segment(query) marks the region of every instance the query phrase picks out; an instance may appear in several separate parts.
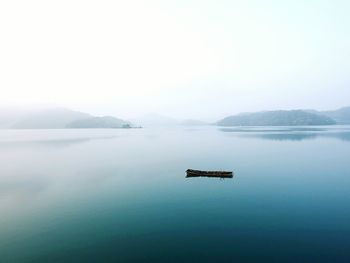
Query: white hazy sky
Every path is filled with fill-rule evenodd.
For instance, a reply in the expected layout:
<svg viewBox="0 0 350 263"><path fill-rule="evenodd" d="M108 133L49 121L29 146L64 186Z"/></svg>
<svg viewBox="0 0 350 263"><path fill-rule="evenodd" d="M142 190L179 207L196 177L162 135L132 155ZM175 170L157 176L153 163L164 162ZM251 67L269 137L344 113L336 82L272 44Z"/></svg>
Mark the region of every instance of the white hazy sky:
<svg viewBox="0 0 350 263"><path fill-rule="evenodd" d="M301 108L332 109L350 104L350 1L294 0L239 0L214 0L210 1L200 0L121 1L87 0L33 1L0 0L0 104L5 105L21 105L50 104L64 106L96 114L111 114L121 117L134 117L151 111L182 118L214 118L243 111Z"/></svg>

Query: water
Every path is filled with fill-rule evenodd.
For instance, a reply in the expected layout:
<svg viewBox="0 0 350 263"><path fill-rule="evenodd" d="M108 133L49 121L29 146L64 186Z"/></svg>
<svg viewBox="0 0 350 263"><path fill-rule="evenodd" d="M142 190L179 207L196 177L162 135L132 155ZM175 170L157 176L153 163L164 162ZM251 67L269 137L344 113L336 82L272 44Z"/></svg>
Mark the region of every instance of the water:
<svg viewBox="0 0 350 263"><path fill-rule="evenodd" d="M0 262L235 262L350 262L350 256L350 126L333 126L329 127L288 127L224 128L210 127L159 129L93 130L0 130ZM194 178L185 178L186 168L214 170L234 170L234 179Z"/></svg>

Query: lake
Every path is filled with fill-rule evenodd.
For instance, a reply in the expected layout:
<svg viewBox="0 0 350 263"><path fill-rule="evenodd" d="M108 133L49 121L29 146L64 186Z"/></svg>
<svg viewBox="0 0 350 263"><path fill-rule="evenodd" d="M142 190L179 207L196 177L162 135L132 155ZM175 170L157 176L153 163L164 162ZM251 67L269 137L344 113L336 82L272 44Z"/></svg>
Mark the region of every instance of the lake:
<svg viewBox="0 0 350 263"><path fill-rule="evenodd" d="M318 126L314 127L252 127L248 128L192 127L129 129L38 130L0 130L0 262L205 262L350 262L350 126ZM201 178L185 178L187 168L207 170L231 170L235 173L233 179Z"/></svg>

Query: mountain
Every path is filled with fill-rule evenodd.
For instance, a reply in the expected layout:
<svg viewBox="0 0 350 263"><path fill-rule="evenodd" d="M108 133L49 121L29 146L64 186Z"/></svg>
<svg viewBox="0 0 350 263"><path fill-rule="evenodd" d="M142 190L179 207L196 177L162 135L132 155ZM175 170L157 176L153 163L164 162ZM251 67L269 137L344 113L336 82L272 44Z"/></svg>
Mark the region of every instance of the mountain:
<svg viewBox="0 0 350 263"><path fill-rule="evenodd" d="M19 107L18 108L12 107L1 107L0 110L0 128L6 129L10 128L14 125L19 121L25 118L26 118L37 111L33 109L27 109Z"/></svg>
<svg viewBox="0 0 350 263"><path fill-rule="evenodd" d="M8 109L2 108L0 111L0 128L11 129L52 129L75 128L128 128L133 127L131 123L120 119L108 116L100 117L96 117L86 113L63 108L56 108L43 110L13 109L15 108Z"/></svg>
<svg viewBox="0 0 350 263"><path fill-rule="evenodd" d="M92 117L84 119L77 120L70 123L66 125L66 128L131 128L131 123L120 119L109 116L105 116L103 117Z"/></svg>
<svg viewBox="0 0 350 263"><path fill-rule="evenodd" d="M151 114L147 114L142 117L138 119L133 120L133 122L138 124L144 127L150 127L169 126L173 126L178 125L181 123L179 121L173 118L166 116L154 113L149 113Z"/></svg>
<svg viewBox="0 0 350 263"><path fill-rule="evenodd" d="M74 128L123 128L136 127L129 122L121 119L108 116L100 117L93 116L89 114L64 108L41 109L35 108L28 109L24 108L10 108L0 107L0 128L5 129L51 129ZM331 111L301 110L293 110L287 111L281 110L239 114L227 117L215 123L221 126L264 126L313 125L350 124L350 107L345 107L340 109ZM187 119L182 121L162 115L156 114L149 114L133 122L146 127L152 127L165 126L172 127L181 125L182 126L207 125L208 123L197 120Z"/></svg>
<svg viewBox="0 0 350 263"><path fill-rule="evenodd" d="M192 119L185 119L187 120L183 120L180 124L184 126L197 126L208 125L208 123L203 121Z"/></svg>
<svg viewBox="0 0 350 263"><path fill-rule="evenodd" d="M222 126L282 126L305 125L332 125L337 123L329 117L301 110L292 110L288 111L282 110L277 111L268 111L252 113L246 113L227 117L217 122L217 125Z"/></svg>
<svg viewBox="0 0 350 263"><path fill-rule="evenodd" d="M32 114L14 123L11 128L20 129L55 129L64 128L70 123L77 120L82 119L86 119L92 117L90 114L84 113L63 108L57 108L53 109L43 110Z"/></svg>
<svg viewBox="0 0 350 263"><path fill-rule="evenodd" d="M350 107L344 107L337 110L331 111L322 111L318 113L320 113L331 118L337 122L337 124L350 124Z"/></svg>

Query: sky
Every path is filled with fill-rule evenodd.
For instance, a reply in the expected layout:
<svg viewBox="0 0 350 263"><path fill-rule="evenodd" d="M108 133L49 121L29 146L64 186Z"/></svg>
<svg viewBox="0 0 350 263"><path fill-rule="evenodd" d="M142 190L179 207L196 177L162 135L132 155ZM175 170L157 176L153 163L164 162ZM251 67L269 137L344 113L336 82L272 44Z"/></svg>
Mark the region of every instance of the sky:
<svg viewBox="0 0 350 263"><path fill-rule="evenodd" d="M37 105L47 105L62 106L99 115L113 115L118 117L131 118L152 112L182 118L213 119L240 112L265 110L311 108L322 110L333 109L350 105L350 1L331 0L327 1L317 0L255 0L226 0L128 1L83 0L36 1L1 0L0 5L0 105L30 106Z"/></svg>

